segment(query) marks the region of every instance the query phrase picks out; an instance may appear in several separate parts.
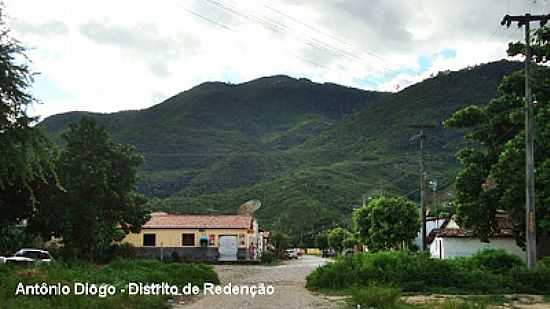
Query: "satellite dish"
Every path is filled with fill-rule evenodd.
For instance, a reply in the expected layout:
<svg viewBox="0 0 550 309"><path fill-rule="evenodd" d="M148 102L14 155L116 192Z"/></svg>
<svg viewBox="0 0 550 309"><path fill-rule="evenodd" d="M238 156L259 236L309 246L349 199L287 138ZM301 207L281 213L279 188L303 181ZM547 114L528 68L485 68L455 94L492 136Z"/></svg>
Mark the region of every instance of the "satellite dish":
<svg viewBox="0 0 550 309"><path fill-rule="evenodd" d="M239 207L239 214L247 215L251 215L257 210L261 207L261 202L258 200L250 200L243 204Z"/></svg>

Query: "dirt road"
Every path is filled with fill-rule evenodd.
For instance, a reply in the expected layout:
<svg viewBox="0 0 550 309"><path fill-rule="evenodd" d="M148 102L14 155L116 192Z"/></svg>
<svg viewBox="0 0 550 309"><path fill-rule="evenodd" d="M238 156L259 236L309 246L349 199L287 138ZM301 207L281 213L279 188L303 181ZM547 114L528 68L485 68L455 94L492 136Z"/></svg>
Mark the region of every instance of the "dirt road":
<svg viewBox="0 0 550 309"><path fill-rule="evenodd" d="M246 309L257 308L284 308L288 309L295 308L342 308L341 303L334 299L330 299L325 296L314 294L305 289L305 277L317 267L326 263L325 259L312 256L304 256L297 260L287 261L281 265L273 266L245 265L218 265L214 267L220 278L222 286L226 284L251 285L262 283L266 285L273 285L275 291L273 295L257 296L253 298L249 295L245 296L226 295L202 296L189 304L179 304L174 307L178 309L203 308L242 308Z"/></svg>

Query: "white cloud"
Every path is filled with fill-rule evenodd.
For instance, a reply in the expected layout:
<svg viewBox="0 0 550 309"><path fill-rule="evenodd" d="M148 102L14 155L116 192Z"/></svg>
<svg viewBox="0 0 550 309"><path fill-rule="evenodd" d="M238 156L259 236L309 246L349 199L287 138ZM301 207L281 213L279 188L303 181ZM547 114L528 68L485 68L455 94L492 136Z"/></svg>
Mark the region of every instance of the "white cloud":
<svg viewBox="0 0 550 309"><path fill-rule="evenodd" d="M8 22L17 37L29 48L34 69L42 74L33 92L45 103L34 107L34 113L44 116L72 110L85 110L103 112L144 108L204 81L221 80L236 83L268 75L284 74L364 88L393 91L398 84L403 88L441 70L456 69L505 57L507 41L521 39L521 30L500 28L499 23L504 13L519 14L529 10L533 13L547 12L550 8L549 0L528 1L524 0L496 1L482 0L368 1L238 0L176 0L159 2L141 1L68 1L7 0L5 5L10 17ZM429 68L420 68L418 57L429 57L447 49L455 51L456 57L436 57Z"/></svg>

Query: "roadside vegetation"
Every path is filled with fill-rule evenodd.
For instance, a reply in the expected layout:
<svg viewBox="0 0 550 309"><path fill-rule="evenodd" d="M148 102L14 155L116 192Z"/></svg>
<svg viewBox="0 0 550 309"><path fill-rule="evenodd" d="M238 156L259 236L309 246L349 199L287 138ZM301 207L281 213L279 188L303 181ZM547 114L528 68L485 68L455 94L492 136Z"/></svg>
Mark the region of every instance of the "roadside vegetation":
<svg viewBox="0 0 550 309"><path fill-rule="evenodd" d="M100 308L153 309L168 308L168 296L153 296L129 295L119 291L127 288L128 282L157 283L165 282L171 285L176 285L180 288L188 283L201 286L204 282L219 283L218 276L210 266L198 264L164 263L154 260L119 260L103 266L86 263L74 263L70 264L58 263L29 267L24 267L0 265L0 309L9 308L31 309L36 308ZM75 282L114 285L117 290L116 295L102 298L98 296L75 295L45 296L30 296L14 295L20 281L24 284L47 283L54 285L58 283L66 284L72 287Z"/></svg>
<svg viewBox="0 0 550 309"><path fill-rule="evenodd" d="M317 269L307 277L307 287L311 289L348 292L355 288L367 288L373 285L393 286L404 292L419 293L484 294L526 293L537 294L550 294L550 271L548 267L548 259L541 261L535 270L529 271L519 258L499 250L487 250L470 257L465 257L448 260L433 259L427 254L404 251L391 251L362 254L338 258L334 263L330 263Z"/></svg>

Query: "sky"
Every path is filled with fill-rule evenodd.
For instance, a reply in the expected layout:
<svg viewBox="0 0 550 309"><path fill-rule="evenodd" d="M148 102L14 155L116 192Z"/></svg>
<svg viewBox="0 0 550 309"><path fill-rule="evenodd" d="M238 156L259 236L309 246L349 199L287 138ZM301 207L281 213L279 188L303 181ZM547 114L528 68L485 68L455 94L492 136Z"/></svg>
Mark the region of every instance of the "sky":
<svg viewBox="0 0 550 309"><path fill-rule="evenodd" d="M5 0L6 21L14 36L27 47L32 69L38 74L30 91L42 102L29 108L29 114L43 118L54 114L78 110L104 113L147 108L205 81L243 82L264 76L283 74L298 78L304 77L316 82L329 82L368 90L397 91L444 70L454 70L505 58L507 43L521 39L524 31L514 26L508 29L499 23L505 14L550 14L550 0L322 0L161 0L157 1L107 0L84 1L76 0L39 1L33 0Z"/></svg>

